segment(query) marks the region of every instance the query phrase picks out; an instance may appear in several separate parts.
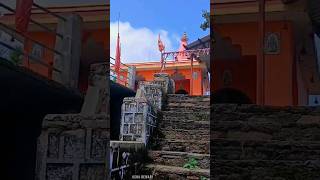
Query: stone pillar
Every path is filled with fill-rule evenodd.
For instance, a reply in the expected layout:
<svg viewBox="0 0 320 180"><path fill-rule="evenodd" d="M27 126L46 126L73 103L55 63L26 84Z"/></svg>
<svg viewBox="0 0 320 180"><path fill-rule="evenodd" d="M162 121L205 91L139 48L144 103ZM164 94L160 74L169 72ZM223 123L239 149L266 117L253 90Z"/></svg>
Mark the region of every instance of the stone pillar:
<svg viewBox="0 0 320 180"><path fill-rule="evenodd" d="M109 114L109 110L110 88L110 81L108 77L109 77L109 67L108 63L96 63L98 64L93 64L90 69L89 86L86 95L84 103L82 107L81 114L89 115L96 114L104 113Z"/></svg>
<svg viewBox="0 0 320 180"><path fill-rule="evenodd" d="M145 97L128 97L124 98L122 108L121 126L120 131L120 140L125 141L137 141L142 143L147 144L149 138L152 133L154 128L156 124L156 117L152 107L148 102ZM139 91L142 92L144 91Z"/></svg>
<svg viewBox="0 0 320 180"><path fill-rule="evenodd" d="M135 83L136 69L134 66L130 66L128 69L128 85L129 85L128 87L132 89L135 89Z"/></svg>
<svg viewBox="0 0 320 180"><path fill-rule="evenodd" d="M164 99L164 90L163 86L160 85L162 84L157 84L154 82L141 81L140 83L139 81L139 90L142 91L143 91L143 95L147 100L153 107L153 108L157 110L161 110L163 105ZM137 94L138 96L138 91Z"/></svg>
<svg viewBox="0 0 320 180"><path fill-rule="evenodd" d="M160 110L161 110L164 103L166 99L166 95L168 94L172 94L175 92L175 88L174 82L167 73L158 73L154 74L154 81L143 81L139 82L139 89L143 90L146 98L155 109Z"/></svg>
<svg viewBox="0 0 320 180"><path fill-rule="evenodd" d="M62 52L63 56L55 54L53 65L56 69L62 71L60 72L53 71L53 80L57 81L67 87L74 88L76 89L78 87L79 71L82 41L82 18L78 15L75 14L65 15L66 21L60 19L57 28L57 32L63 35L63 38L56 36L56 40L55 49L60 52Z"/></svg>
<svg viewBox="0 0 320 180"><path fill-rule="evenodd" d="M82 110L81 114L71 114L47 115L43 121L41 136L38 138L36 176L36 180L82 180L110 180L110 175L109 162L110 154L109 149L110 135L109 88L108 69L109 65L106 63L92 65L89 83L89 87Z"/></svg>
<svg viewBox="0 0 320 180"><path fill-rule="evenodd" d="M171 79L169 75L170 74L164 73L158 73L154 74L154 80L153 82L157 84L160 84L163 88L165 94L174 94L175 90L175 85L174 80Z"/></svg>

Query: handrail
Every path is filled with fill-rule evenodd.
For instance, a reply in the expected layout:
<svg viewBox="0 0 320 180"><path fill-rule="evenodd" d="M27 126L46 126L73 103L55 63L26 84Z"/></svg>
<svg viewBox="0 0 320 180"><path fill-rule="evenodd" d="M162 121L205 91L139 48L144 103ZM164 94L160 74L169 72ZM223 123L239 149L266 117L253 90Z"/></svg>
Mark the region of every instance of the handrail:
<svg viewBox="0 0 320 180"><path fill-rule="evenodd" d="M61 73L61 70L57 69L46 63L42 62L42 60L32 55L26 54L26 53L15 48L5 43L0 41L0 44L6 47L7 48L19 53L20 54L24 55L22 56L27 56L29 58L33 61L37 62L42 65L46 67L51 68L51 69L60 73Z"/></svg>
<svg viewBox="0 0 320 180"><path fill-rule="evenodd" d="M124 69L119 69L122 70L126 71L126 73L131 75L132 73L131 74L128 70ZM115 66L115 63L109 62L110 65ZM128 68L130 68L129 66Z"/></svg>
<svg viewBox="0 0 320 180"><path fill-rule="evenodd" d="M33 7L34 6L51 15L59 19L62 19L63 21L67 21L65 18L57 14L52 12L45 8L35 3L33 3Z"/></svg>
<svg viewBox="0 0 320 180"><path fill-rule="evenodd" d="M131 80L129 79L131 78L121 75L118 77L122 77L128 80ZM111 69L110 70L111 72L116 73L116 71ZM111 74L110 73L110 75L111 75Z"/></svg>
<svg viewBox="0 0 320 180"><path fill-rule="evenodd" d="M116 72L115 67L115 63L115 58L111 57L109 62L110 66L110 77L116 78L115 79L115 81L119 83L128 87L131 86L133 75L134 77L134 72L131 72L130 69L131 67L122 63L121 62L120 68L120 72ZM125 68L126 66L128 68ZM113 60L112 62L111 61L112 60ZM123 67L124 65L125 67ZM123 73L125 74L122 74Z"/></svg>
<svg viewBox="0 0 320 180"><path fill-rule="evenodd" d="M61 56L64 56L63 53L60 52L54 49L49 47L42 43L33 39L25 34L23 34L19 33L16 29L10 27L0 22L0 26L2 26L10 30L10 31L14 31L17 34L33 42L38 44L51 51ZM12 33L11 35L13 36Z"/></svg>
<svg viewBox="0 0 320 180"><path fill-rule="evenodd" d="M127 65L122 63L120 64L128 68L128 69L131 68ZM110 60L111 59L115 61L115 58L114 58L110 56ZM115 66L115 63L110 62L111 65ZM127 73L130 74L132 74L128 71L127 69Z"/></svg>
<svg viewBox="0 0 320 180"><path fill-rule="evenodd" d="M63 35L54 31L53 30L38 22L33 20L34 19L30 19L30 23L31 22L36 25L42 28L43 29L44 29L50 32L51 33L52 33L61 38L63 38ZM16 11L8 6L2 3L0 3L0 6L12 12L12 13L16 13Z"/></svg>
<svg viewBox="0 0 320 180"><path fill-rule="evenodd" d="M130 68L128 65L121 63L121 65L125 66L129 68ZM111 59L116 60L116 59L110 56Z"/></svg>

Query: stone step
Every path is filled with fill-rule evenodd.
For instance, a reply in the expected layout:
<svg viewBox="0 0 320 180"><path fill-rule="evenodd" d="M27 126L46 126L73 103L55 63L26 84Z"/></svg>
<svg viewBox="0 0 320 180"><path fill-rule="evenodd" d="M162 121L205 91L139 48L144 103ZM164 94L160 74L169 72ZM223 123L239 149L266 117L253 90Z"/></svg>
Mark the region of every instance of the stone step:
<svg viewBox="0 0 320 180"><path fill-rule="evenodd" d="M210 96L192 96L188 95L174 94L168 94L167 97L167 101L170 102L210 102Z"/></svg>
<svg viewBox="0 0 320 180"><path fill-rule="evenodd" d="M160 165L156 164L149 164L145 166L146 171L150 173L152 172L154 174L152 179L155 180L201 180L204 178L209 179L210 177L210 170L208 169L193 169L191 170L186 168L173 166Z"/></svg>
<svg viewBox="0 0 320 180"><path fill-rule="evenodd" d="M199 106L208 107L210 106L210 102L200 101L194 101L196 102L188 101L176 101L172 102L167 102L167 104L166 105L170 107L171 106L177 106L190 107Z"/></svg>
<svg viewBox="0 0 320 180"><path fill-rule="evenodd" d="M198 162L198 165L197 166L202 169L210 169L210 155L208 154L189 153L185 152L167 151L166 151L149 151L149 157L152 159L153 163L158 164L164 165L173 166L183 167L189 160L193 158L194 159Z"/></svg>
<svg viewBox="0 0 320 180"><path fill-rule="evenodd" d="M320 141L320 127L315 125L311 126L308 124L295 123L291 123L290 125L286 124L282 124L275 122L267 122L269 121L263 122L259 121L255 122L233 121L217 121L219 122L214 122L210 124L211 132L211 137L216 138L231 138L250 139L279 140L283 140L287 141L292 140L296 141L300 140L307 141Z"/></svg>
<svg viewBox="0 0 320 180"><path fill-rule="evenodd" d="M168 120L178 120L185 121L189 120L196 121L209 121L210 119L210 111L206 111L202 112L203 111L191 112L167 111L162 111L162 121L165 122Z"/></svg>
<svg viewBox="0 0 320 180"><path fill-rule="evenodd" d="M192 140L186 139L188 140L167 139L157 138L152 146L152 150L172 151L176 151L193 153L208 154L210 154L210 147L209 139L203 140Z"/></svg>
<svg viewBox="0 0 320 180"><path fill-rule="evenodd" d="M267 126L267 128L276 128L276 129L280 127L301 127L305 128L316 127L320 127L320 116L307 116L309 115L303 116L299 115L292 117L278 118L280 117L273 117L272 115L268 115L271 117L256 117L246 118L245 115L237 115L239 116L233 118L225 117L220 117L225 115L216 115L212 114L212 123L216 125L217 127L222 126L222 127L226 125L226 126L235 125L240 126L238 125L257 126Z"/></svg>
<svg viewBox="0 0 320 180"><path fill-rule="evenodd" d="M297 117L302 115L313 116L319 116L320 114L320 106L311 107L305 106L289 106L285 107L273 106L263 106L252 104L236 105L238 104L213 104L212 107L212 114L218 115L222 115L224 114L231 119L234 118L244 115L248 117L252 117L254 115L261 115L265 117L272 117L272 116L285 118L289 116L293 117L295 116Z"/></svg>
<svg viewBox="0 0 320 180"><path fill-rule="evenodd" d="M158 127L161 129L169 130L176 129L193 130L195 129L200 130L209 130L210 128L210 122L208 121L187 120L181 120L177 118L175 119L171 118L173 119L169 119L163 120L160 122Z"/></svg>
<svg viewBox="0 0 320 180"><path fill-rule="evenodd" d="M320 142L313 142L291 141L253 141L255 140L247 141L243 141L220 139L215 139L210 141L211 151L214 152L215 159L219 160L248 160L252 159L267 160L305 160L320 159Z"/></svg>
<svg viewBox="0 0 320 180"><path fill-rule="evenodd" d="M204 106L200 105L190 106L176 105L178 106L167 106L162 110L164 111L168 111L185 112L193 113L202 112L206 112L210 113L210 106Z"/></svg>
<svg viewBox="0 0 320 180"><path fill-rule="evenodd" d="M217 160L211 165L212 179L230 179L234 180L239 179L265 180L278 179L291 180L295 179L298 180L315 180L320 178L320 161L284 161L278 161L246 160Z"/></svg>
<svg viewBox="0 0 320 180"><path fill-rule="evenodd" d="M210 138L210 132L209 128L205 129L197 129L195 128L191 130L179 129L171 129L168 128L164 129L159 129L161 133L165 139L174 139L178 140L180 139L197 140L209 140Z"/></svg>

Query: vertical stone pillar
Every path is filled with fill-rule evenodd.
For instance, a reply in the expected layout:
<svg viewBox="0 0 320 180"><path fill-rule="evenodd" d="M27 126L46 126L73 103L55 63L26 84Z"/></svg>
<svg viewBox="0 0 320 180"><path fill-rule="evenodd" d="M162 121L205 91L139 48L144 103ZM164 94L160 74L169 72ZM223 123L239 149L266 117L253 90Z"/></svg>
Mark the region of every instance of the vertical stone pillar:
<svg viewBox="0 0 320 180"><path fill-rule="evenodd" d="M122 112L121 122L120 135L120 140L125 141L136 141L141 142L145 144L147 144L149 138L152 133L154 128L156 124L156 118L155 113L145 97L127 97L123 99Z"/></svg>
<svg viewBox="0 0 320 180"><path fill-rule="evenodd" d="M134 66L130 66L128 69L128 80L129 88L134 89L135 89L135 83L136 69Z"/></svg>
<svg viewBox="0 0 320 180"><path fill-rule="evenodd" d="M36 176L36 180L110 180L110 174L109 164L110 154L109 150L110 134L110 126L109 97L110 96L109 89L108 69L109 65L105 63L92 65L89 83L89 87L82 110L81 114L69 114L47 115L43 121L41 136L38 138Z"/></svg>
<svg viewBox="0 0 320 180"><path fill-rule="evenodd" d="M109 109L110 90L109 69L109 64L107 63L100 63L96 64L92 64L90 69L89 86L86 95L84 103L82 107L81 114L89 115L96 114L104 113L106 114L110 114Z"/></svg>
<svg viewBox="0 0 320 180"><path fill-rule="evenodd" d="M57 32L63 35L62 38L57 35L56 40L55 49L58 51L63 53L63 56L55 54L53 65L55 68L60 70L61 72L54 71L52 78L56 81L62 84L67 87L74 88L78 88L79 71L82 41L82 18L78 15L75 14L65 15L66 21L60 19L57 28Z"/></svg>
<svg viewBox="0 0 320 180"><path fill-rule="evenodd" d="M173 94L175 91L175 85L174 81L170 78L169 74L165 73L157 73L155 74L154 75L154 83L159 84L162 86L165 94Z"/></svg>

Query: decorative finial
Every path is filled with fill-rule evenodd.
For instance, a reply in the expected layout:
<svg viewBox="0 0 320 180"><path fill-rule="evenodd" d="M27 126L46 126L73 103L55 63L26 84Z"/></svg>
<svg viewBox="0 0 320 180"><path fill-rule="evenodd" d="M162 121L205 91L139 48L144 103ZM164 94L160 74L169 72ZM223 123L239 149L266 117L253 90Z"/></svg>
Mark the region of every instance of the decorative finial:
<svg viewBox="0 0 320 180"><path fill-rule="evenodd" d="M188 40L188 38L186 32L184 32L183 37L182 35L181 41L183 41L187 42Z"/></svg>

